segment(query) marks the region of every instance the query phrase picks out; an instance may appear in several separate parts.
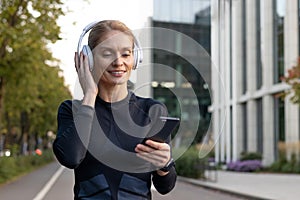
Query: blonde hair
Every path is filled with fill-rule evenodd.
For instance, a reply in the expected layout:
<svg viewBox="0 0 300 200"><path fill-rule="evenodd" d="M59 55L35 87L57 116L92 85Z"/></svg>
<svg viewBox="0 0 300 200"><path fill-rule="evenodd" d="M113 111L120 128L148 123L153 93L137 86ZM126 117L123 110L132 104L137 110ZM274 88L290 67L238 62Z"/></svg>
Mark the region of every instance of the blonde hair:
<svg viewBox="0 0 300 200"><path fill-rule="evenodd" d="M102 42L102 37L107 33L113 30L116 30L122 32L126 34L132 38L133 46L134 44L134 36L131 30L123 23L117 20L104 20L99 22L92 28L92 29L89 34L88 40L88 44L91 50L95 48L96 46Z"/></svg>

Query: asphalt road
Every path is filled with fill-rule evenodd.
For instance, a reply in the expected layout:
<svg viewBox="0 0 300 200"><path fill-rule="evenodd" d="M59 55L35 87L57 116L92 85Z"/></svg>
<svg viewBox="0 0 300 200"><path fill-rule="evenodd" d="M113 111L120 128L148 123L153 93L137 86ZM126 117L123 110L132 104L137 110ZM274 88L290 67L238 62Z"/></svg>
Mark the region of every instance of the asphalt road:
<svg viewBox="0 0 300 200"><path fill-rule="evenodd" d="M54 162L31 173L27 175L20 177L14 181L0 186L0 199L3 200L67 200L72 200L73 198L72 189L74 182L73 174L72 170L61 167L58 163ZM159 194L154 190L152 190L153 194L153 200L222 200L241 200L241 198L235 197L231 195L189 184L184 182L178 181L173 191L168 194L163 196Z"/></svg>

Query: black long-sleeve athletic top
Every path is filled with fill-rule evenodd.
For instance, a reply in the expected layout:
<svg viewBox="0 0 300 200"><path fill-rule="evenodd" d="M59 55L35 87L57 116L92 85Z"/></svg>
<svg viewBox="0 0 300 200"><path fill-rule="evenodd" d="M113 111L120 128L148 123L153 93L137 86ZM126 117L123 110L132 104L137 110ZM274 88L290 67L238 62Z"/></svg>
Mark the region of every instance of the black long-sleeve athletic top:
<svg viewBox="0 0 300 200"><path fill-rule="evenodd" d="M62 103L58 110L58 129L57 136L53 145L53 150L59 162L63 165L74 170L75 177L74 194L74 199L94 200L96 199L107 200L140 200L151 199L151 179L157 191L162 194L166 194L174 188L177 176L174 166L166 176L160 176L156 173L156 169L150 164L136 156L134 149L153 128L156 120L159 116L167 114L165 107L160 103L150 98L145 98L139 97L130 92L124 100L113 103L104 102L100 97L96 97L95 108L81 104L81 102L76 100L67 100Z"/></svg>

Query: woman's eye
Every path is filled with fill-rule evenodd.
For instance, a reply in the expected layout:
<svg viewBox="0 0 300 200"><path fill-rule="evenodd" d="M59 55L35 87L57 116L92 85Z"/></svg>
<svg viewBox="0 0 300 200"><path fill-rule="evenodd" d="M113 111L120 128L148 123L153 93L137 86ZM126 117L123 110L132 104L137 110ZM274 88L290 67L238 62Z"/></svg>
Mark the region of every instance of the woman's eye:
<svg viewBox="0 0 300 200"><path fill-rule="evenodd" d="M109 52L103 52L102 55L103 57L107 57L113 55Z"/></svg>
<svg viewBox="0 0 300 200"><path fill-rule="evenodd" d="M127 57L131 55L131 53L130 52L126 52L122 54L123 57Z"/></svg>

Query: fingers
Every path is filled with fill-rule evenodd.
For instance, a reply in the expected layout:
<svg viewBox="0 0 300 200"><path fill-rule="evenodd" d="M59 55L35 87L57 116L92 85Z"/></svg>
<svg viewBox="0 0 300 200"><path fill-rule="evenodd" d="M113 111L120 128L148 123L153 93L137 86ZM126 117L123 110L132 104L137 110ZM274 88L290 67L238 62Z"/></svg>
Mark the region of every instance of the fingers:
<svg viewBox="0 0 300 200"><path fill-rule="evenodd" d="M158 142L148 139L146 142L146 144L155 149L161 150L166 149L170 149L170 146L168 144L160 142Z"/></svg>
<svg viewBox="0 0 300 200"><path fill-rule="evenodd" d="M170 157L170 147L167 143L163 143L157 142L151 140L147 140L146 143L148 145L139 144L136 146L135 151L137 152L137 156L149 162L150 162L156 166L161 167L165 166L165 164L169 161Z"/></svg>
<svg viewBox="0 0 300 200"><path fill-rule="evenodd" d="M78 72L79 64L78 65L79 61L78 54L79 53L75 52L74 59L75 66L76 72Z"/></svg>
<svg viewBox="0 0 300 200"><path fill-rule="evenodd" d="M75 68L78 73L81 67L82 70L84 68L80 66L83 66L83 60L84 58L82 53L81 52L79 56L78 53L79 52L75 52L74 58Z"/></svg>
<svg viewBox="0 0 300 200"><path fill-rule="evenodd" d="M155 166L159 168L163 168L162 167L166 165L163 163L166 163L165 160L161 159L158 158L160 157L154 158L153 155L141 153L136 155L138 156L138 157L146 161L151 163Z"/></svg>
<svg viewBox="0 0 300 200"><path fill-rule="evenodd" d="M168 156L161 154L153 154L153 152L149 153L145 152L142 152L135 154L140 158L151 163L156 166L160 168L166 165L166 164L169 160Z"/></svg>
<svg viewBox="0 0 300 200"><path fill-rule="evenodd" d="M86 57L81 51L79 56L78 53L78 52L75 52L74 58L75 68L78 73L79 69L83 69L81 70L86 71L86 69L90 69L89 68L88 58L87 60Z"/></svg>
<svg viewBox="0 0 300 200"><path fill-rule="evenodd" d="M83 68L85 72L86 72L90 73L89 66L89 64L88 57L82 53L81 54L82 59L80 59L81 61L80 66L85 66Z"/></svg>
<svg viewBox="0 0 300 200"><path fill-rule="evenodd" d="M94 79L92 73L89 69L89 63L87 57L81 52L79 56L78 53L79 52L75 52L74 58L75 66L78 76L81 87L83 91L84 97L88 93L92 94L92 96L93 96L97 95L98 91L98 87L97 84Z"/></svg>
<svg viewBox="0 0 300 200"><path fill-rule="evenodd" d="M143 152L149 152L147 153L154 152L152 153L161 152L170 152L170 146L168 144L159 142L156 142L152 140L147 140L145 144L147 145L138 144L137 146L137 150Z"/></svg>

